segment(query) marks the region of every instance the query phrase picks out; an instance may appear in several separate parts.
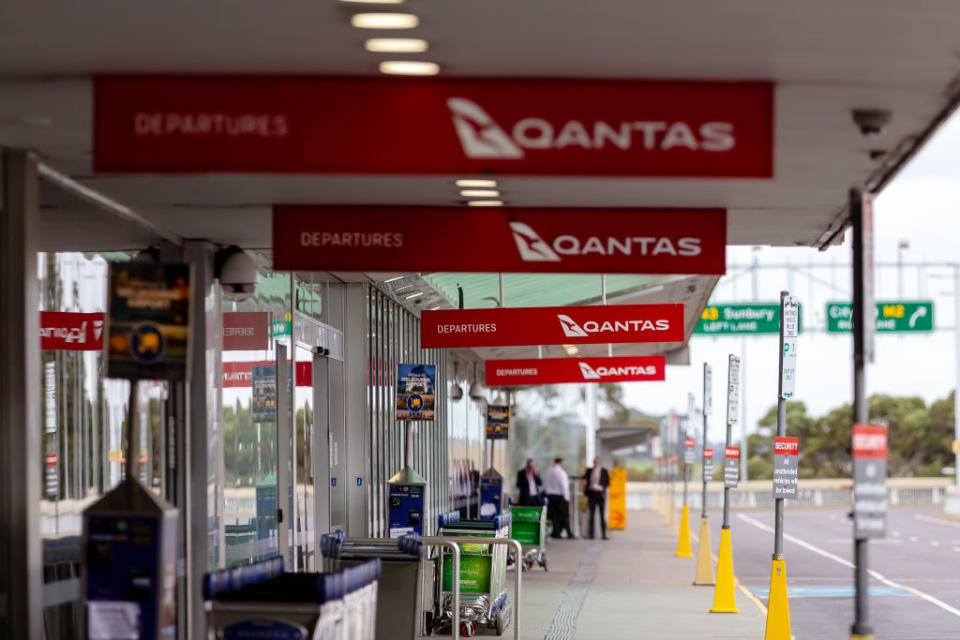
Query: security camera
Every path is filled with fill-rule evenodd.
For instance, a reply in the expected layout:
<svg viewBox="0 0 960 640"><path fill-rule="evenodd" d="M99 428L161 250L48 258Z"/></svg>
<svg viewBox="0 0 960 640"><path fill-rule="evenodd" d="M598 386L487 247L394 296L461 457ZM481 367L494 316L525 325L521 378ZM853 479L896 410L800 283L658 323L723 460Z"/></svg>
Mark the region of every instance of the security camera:
<svg viewBox="0 0 960 640"><path fill-rule="evenodd" d="M892 116L892 111L884 109L853 109L852 116L854 121L863 136L871 137L880 135L883 129L889 122Z"/></svg>
<svg viewBox="0 0 960 640"><path fill-rule="evenodd" d="M237 246L231 246L218 252L216 256L216 265L215 272L224 293L229 298L235 300L245 300L253 295L259 278L258 270L253 259Z"/></svg>

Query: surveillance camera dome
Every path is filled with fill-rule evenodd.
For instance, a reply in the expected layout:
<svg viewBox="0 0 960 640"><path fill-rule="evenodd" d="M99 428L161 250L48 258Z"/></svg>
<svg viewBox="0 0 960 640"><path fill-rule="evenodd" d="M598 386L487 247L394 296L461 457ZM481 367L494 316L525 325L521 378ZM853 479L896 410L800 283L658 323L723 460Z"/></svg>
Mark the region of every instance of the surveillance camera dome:
<svg viewBox="0 0 960 640"><path fill-rule="evenodd" d="M245 252L237 247L230 247L222 251L223 255L219 265L217 276L225 295L234 300L245 300L254 294L259 277L256 265L252 258Z"/></svg>
<svg viewBox="0 0 960 640"><path fill-rule="evenodd" d="M885 109L854 109L852 113L853 119L860 131L861 135L868 137L875 137L881 135L885 126L888 124L892 117L892 111Z"/></svg>

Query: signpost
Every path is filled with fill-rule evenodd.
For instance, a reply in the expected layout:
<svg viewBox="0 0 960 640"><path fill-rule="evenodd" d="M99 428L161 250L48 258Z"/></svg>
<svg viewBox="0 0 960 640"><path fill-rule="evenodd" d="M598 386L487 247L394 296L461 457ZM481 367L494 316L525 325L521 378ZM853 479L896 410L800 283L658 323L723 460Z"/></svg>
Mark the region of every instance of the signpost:
<svg viewBox="0 0 960 640"><path fill-rule="evenodd" d="M776 437L774 446L773 495L776 500L789 499L796 499L798 491L798 470L799 442L798 438Z"/></svg>
<svg viewBox="0 0 960 640"><path fill-rule="evenodd" d="M693 438L686 437L684 440L685 443L684 460L685 465L690 465L694 464L695 460L695 453L696 443Z"/></svg>
<svg viewBox="0 0 960 640"><path fill-rule="evenodd" d="M887 492L886 487L887 463L887 427L879 425L854 424L852 431L852 445L854 488L854 527L856 539L877 538L884 538L886 531Z"/></svg>
<svg viewBox="0 0 960 640"><path fill-rule="evenodd" d="M713 451L707 448L708 440L708 419L712 411L712 371L710 365L705 362L703 366L702 439L702 504L700 533L698 547L696 576L693 585L712 586L714 583L707 508L708 496L707 486L708 480L712 473Z"/></svg>
<svg viewBox="0 0 960 640"><path fill-rule="evenodd" d="M934 331L934 301L884 301L875 303L875 328L877 332L916 333ZM828 302L826 306L827 333L850 333L853 329L853 304L844 302Z"/></svg>
<svg viewBox="0 0 960 640"><path fill-rule="evenodd" d="M717 578L713 604L710 613L739 613L736 606L730 519L730 490L737 486L739 471L739 448L732 446L732 427L737 421L739 407L740 379L740 357L730 354L728 358L728 369L727 402L723 478L724 483L723 506L723 519L717 567Z"/></svg>
<svg viewBox="0 0 960 640"><path fill-rule="evenodd" d="M702 313L699 321L694 330L694 334L713 335L719 335L778 334L780 321L780 304L774 303L754 303L712 304L707 306Z"/></svg>

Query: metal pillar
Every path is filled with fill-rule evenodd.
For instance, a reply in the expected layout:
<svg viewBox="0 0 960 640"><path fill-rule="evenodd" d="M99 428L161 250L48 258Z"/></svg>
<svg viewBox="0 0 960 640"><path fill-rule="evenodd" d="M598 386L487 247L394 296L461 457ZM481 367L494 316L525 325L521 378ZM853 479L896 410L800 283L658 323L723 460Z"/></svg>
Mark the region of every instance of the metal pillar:
<svg viewBox="0 0 960 640"><path fill-rule="evenodd" d="M41 426L39 407L40 354L37 316L38 304L37 255L38 225L37 160L31 152L3 149L0 158L0 283L0 350L4 354L0 370L0 638L39 640L42 634L42 558L40 542Z"/></svg>
<svg viewBox="0 0 960 640"><path fill-rule="evenodd" d="M954 415L960 417L960 265L954 265L954 281L955 289L954 293L955 309L954 329L955 333L955 366ZM960 488L960 449L958 449L955 455L955 462L954 471L956 486ZM960 442L960 422L955 418L955 440Z"/></svg>
<svg viewBox="0 0 960 640"><path fill-rule="evenodd" d="M786 399L783 392L783 356L781 352L779 358L777 413L777 437L786 437ZM784 498L775 498L775 546L773 560L783 560L783 538ZM779 345L782 350L784 342L784 320L783 316L784 302L790 295L789 291L781 291L780 296L781 321L779 331Z"/></svg>
<svg viewBox="0 0 960 640"><path fill-rule="evenodd" d="M708 421L709 401L712 397L712 389L709 388L712 382L709 364L704 362L702 416L702 474L703 478L702 485L702 518L707 518L708 480L706 473L706 450L708 446Z"/></svg>
<svg viewBox="0 0 960 640"><path fill-rule="evenodd" d="M369 436L368 400L367 393L369 350L367 308L367 284L347 284L344 288L344 349L345 447L346 467L343 480L346 494L347 537L367 537L370 533L368 490L371 460L371 446Z"/></svg>
<svg viewBox="0 0 960 640"><path fill-rule="evenodd" d="M854 360L853 383L854 388L853 411L854 423L866 423L868 419L865 387L866 383L865 368L867 356L867 313L873 313L872 304L868 304L865 286L865 257L863 199L859 190L855 189L850 192L850 208L853 230L853 321ZM872 637L873 630L869 623L868 594L868 540L857 538L854 542L855 576L855 585L854 622L851 629L852 636Z"/></svg>

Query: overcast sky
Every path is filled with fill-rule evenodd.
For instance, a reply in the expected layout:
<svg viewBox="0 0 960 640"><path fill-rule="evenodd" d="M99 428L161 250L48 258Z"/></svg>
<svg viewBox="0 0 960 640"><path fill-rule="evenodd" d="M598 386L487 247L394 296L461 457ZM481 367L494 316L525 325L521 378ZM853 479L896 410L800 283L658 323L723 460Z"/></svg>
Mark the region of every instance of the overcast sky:
<svg viewBox="0 0 960 640"><path fill-rule="evenodd" d="M959 262L960 254L957 237L960 230L960 196L956 193L960 174L960 116L954 115L912 163L880 194L875 203L875 261L897 263L899 241L906 240L910 247L902 252L904 263L928 261L928 268L904 267L901 279L896 268L877 268L877 300L896 299L901 286L904 299L933 299L937 332L917 335L879 334L876 341L876 360L867 370L867 392L920 396L928 402L948 395L956 383L954 321L953 270L932 263ZM700 404L702 363L709 362L714 370L714 417L710 433L719 435L726 404L724 391L728 353L742 355L745 371L747 424L751 428L776 401L778 342L777 336L748 338L744 354L740 337L713 338L696 335L690 341L691 367L669 367L665 383L626 383L624 392L630 405L655 414L685 409L687 391L694 391ZM828 250L733 247L728 248L728 275L722 278L710 301L716 303L751 300L751 274L738 275L737 265L747 265L755 254L760 265L791 264L791 269L763 268L758 271L759 300L777 301L780 289L791 289L803 305L803 328L822 327L825 302L850 299L851 275L850 271L851 247L849 232L843 245ZM852 338L846 335L807 331L799 337L796 399L805 402L812 413L819 415L852 399ZM834 269L812 267L831 264L842 265Z"/></svg>

